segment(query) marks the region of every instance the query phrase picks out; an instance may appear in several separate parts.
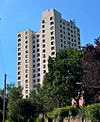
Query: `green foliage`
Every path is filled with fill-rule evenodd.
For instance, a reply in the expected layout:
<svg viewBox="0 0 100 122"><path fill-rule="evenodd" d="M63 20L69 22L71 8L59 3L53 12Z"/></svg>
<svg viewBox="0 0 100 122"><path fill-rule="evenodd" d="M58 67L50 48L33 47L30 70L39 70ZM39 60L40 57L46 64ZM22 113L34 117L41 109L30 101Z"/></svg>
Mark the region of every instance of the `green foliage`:
<svg viewBox="0 0 100 122"><path fill-rule="evenodd" d="M36 122L43 122L42 119L42 118L37 117L36 120Z"/></svg>
<svg viewBox="0 0 100 122"><path fill-rule="evenodd" d="M17 100L22 99L22 89L19 87L10 87L9 85L8 94L8 104L7 109L8 107L8 117L9 121L12 121L12 114L14 117L13 112L14 108L16 104L15 104Z"/></svg>
<svg viewBox="0 0 100 122"><path fill-rule="evenodd" d="M72 117L72 118L77 116L78 114L78 109L74 107L70 106L67 106L65 107L54 109L54 111L47 113L47 117L50 118L58 118L56 119L63 118L67 118L65 117L69 118L67 117Z"/></svg>
<svg viewBox="0 0 100 122"><path fill-rule="evenodd" d="M39 112L37 113L42 112L44 111L43 106L44 105L43 102L43 93L42 89L40 85L39 84L36 88L36 90L32 90L30 94L30 97L29 98L31 102L37 106L36 110L38 111Z"/></svg>
<svg viewBox="0 0 100 122"><path fill-rule="evenodd" d="M20 99L18 100L14 103L10 112L9 111L10 121L19 122L29 122L27 121L31 122L34 118L33 117L35 116L36 112L36 106L33 104L27 99Z"/></svg>
<svg viewBox="0 0 100 122"><path fill-rule="evenodd" d="M98 104L94 104L86 106L85 110L85 114L86 118L88 118L94 122L99 122L100 120L100 103Z"/></svg>
<svg viewBox="0 0 100 122"><path fill-rule="evenodd" d="M80 89L80 85L77 85L77 82L81 82L81 78L83 74L83 69L81 65L80 60L83 55L82 51L74 50L70 49L72 50L62 50L57 53L57 57L55 58L51 58L49 59L48 68L49 72L46 75L44 79L43 85L44 101L45 110L48 111L52 111L54 108L61 107L65 106L70 103L71 99L71 98L75 97Z"/></svg>

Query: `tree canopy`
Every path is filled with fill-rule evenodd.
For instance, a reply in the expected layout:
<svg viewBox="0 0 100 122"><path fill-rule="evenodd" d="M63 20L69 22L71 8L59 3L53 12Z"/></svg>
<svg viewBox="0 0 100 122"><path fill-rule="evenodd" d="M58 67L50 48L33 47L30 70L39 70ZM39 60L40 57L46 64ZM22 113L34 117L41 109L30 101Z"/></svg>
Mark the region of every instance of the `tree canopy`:
<svg viewBox="0 0 100 122"><path fill-rule="evenodd" d="M56 107L60 107L68 105L70 103L71 99L72 98L76 97L78 95L78 91L80 91L80 85L77 84L77 82L81 82L81 80L83 73L83 69L81 65L80 59L81 59L83 55L82 51L70 49L71 50L62 50L57 53L57 57L55 58L49 58L48 69L48 73L45 75L43 87L44 97L45 97L44 102L45 108L49 111L55 108Z"/></svg>

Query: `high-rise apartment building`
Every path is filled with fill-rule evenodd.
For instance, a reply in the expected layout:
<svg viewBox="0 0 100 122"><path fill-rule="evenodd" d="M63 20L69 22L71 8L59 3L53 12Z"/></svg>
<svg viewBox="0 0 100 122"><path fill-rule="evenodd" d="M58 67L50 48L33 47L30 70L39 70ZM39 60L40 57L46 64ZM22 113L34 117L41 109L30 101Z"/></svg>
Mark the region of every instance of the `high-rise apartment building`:
<svg viewBox="0 0 100 122"><path fill-rule="evenodd" d="M61 49L66 49L71 48L76 49L80 49L80 31L78 27L76 26L74 21L66 21L66 20L62 18L60 13L54 9L47 9L42 15L41 25L40 30L38 33L34 32L31 30L27 30L18 33L18 53L17 58L18 56L17 67L17 79L18 85L22 86L24 98L28 97L31 90L35 88L36 85L40 83L42 86L43 82L43 79L46 72L48 72L48 60L49 56L52 57L56 57L56 53Z"/></svg>

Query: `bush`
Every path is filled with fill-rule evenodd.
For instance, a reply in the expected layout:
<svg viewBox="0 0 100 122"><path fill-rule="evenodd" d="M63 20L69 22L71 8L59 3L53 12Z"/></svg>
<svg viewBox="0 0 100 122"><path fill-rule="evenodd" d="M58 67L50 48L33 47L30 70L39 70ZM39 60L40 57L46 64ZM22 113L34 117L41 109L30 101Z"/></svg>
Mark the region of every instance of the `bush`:
<svg viewBox="0 0 100 122"><path fill-rule="evenodd" d="M85 110L85 114L86 118L87 118L93 121L94 122L100 122L100 103L98 104L94 104L86 106Z"/></svg>
<svg viewBox="0 0 100 122"><path fill-rule="evenodd" d="M47 113L47 117L50 118L57 118L59 120L66 117L72 117L73 118L77 116L78 114L78 109L74 107L70 106L65 107L59 108L58 108L51 112Z"/></svg>

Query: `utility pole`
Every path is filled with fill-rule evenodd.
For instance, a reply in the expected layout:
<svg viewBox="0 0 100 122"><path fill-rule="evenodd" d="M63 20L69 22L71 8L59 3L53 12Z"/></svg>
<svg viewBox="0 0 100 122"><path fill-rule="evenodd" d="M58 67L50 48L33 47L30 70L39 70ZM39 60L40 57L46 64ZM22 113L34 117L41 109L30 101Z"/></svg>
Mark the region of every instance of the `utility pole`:
<svg viewBox="0 0 100 122"><path fill-rule="evenodd" d="M3 121L1 122L5 122L5 108L6 96L6 73L4 76L4 90L3 103Z"/></svg>

